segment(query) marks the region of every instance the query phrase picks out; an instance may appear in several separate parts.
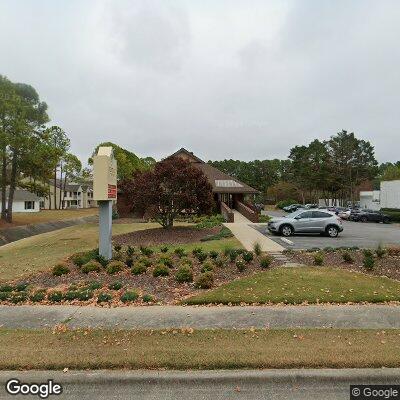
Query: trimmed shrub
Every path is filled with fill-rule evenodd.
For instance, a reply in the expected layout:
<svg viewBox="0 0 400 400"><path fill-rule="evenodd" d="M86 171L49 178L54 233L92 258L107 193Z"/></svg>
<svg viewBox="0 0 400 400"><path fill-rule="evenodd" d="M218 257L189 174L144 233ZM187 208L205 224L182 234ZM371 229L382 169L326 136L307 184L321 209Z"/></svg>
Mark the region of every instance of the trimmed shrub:
<svg viewBox="0 0 400 400"><path fill-rule="evenodd" d="M122 248L123 247L119 244L115 244L114 246L114 250L117 252L120 252Z"/></svg>
<svg viewBox="0 0 400 400"><path fill-rule="evenodd" d="M324 262L324 256L323 254L319 252L314 255L314 265L318 266L322 266Z"/></svg>
<svg viewBox="0 0 400 400"><path fill-rule="evenodd" d="M103 256L99 255L97 255L95 259L97 261L101 264L102 267L106 267L109 261Z"/></svg>
<svg viewBox="0 0 400 400"><path fill-rule="evenodd" d="M40 289L42 290L38 290L30 295L29 297L30 301L35 302L40 302L44 300L46 296L46 290L44 289Z"/></svg>
<svg viewBox="0 0 400 400"><path fill-rule="evenodd" d="M163 253L167 253L169 249L168 246L162 246L160 249L161 252Z"/></svg>
<svg viewBox="0 0 400 400"><path fill-rule="evenodd" d="M55 276L60 276L68 274L71 271L65 263L59 263L54 266L52 270L52 274Z"/></svg>
<svg viewBox="0 0 400 400"><path fill-rule="evenodd" d="M350 264L354 262L354 260L351 254L349 254L351 253L347 251L342 254L342 257L344 261L345 262Z"/></svg>
<svg viewBox="0 0 400 400"><path fill-rule="evenodd" d="M148 257L152 255L153 254L153 250L145 246L140 246L140 251L144 256Z"/></svg>
<svg viewBox="0 0 400 400"><path fill-rule="evenodd" d="M262 252L261 246L259 242L255 242L257 243L254 243L253 248L254 253L258 256L260 256Z"/></svg>
<svg viewBox="0 0 400 400"><path fill-rule="evenodd" d="M372 250L368 249L364 249L363 252L364 257L373 257L373 253Z"/></svg>
<svg viewBox="0 0 400 400"><path fill-rule="evenodd" d="M26 290L28 286L28 283L24 282L19 282L21 283L16 284L13 289L14 291L18 292L22 292Z"/></svg>
<svg viewBox="0 0 400 400"><path fill-rule="evenodd" d="M230 256L230 253L234 250L233 247L229 246L225 246L223 250L224 257L225 255L226 257Z"/></svg>
<svg viewBox="0 0 400 400"><path fill-rule="evenodd" d="M0 292L11 292L13 291L13 287L10 285L6 285L8 284L0 286Z"/></svg>
<svg viewBox="0 0 400 400"><path fill-rule="evenodd" d="M216 226L220 226L225 220L225 218L220 214L214 214L216 215L207 216L203 216L196 219L197 223L195 228L201 229L208 228L212 228Z"/></svg>
<svg viewBox="0 0 400 400"><path fill-rule="evenodd" d="M109 275L112 275L122 271L126 266L122 261L111 261L108 265L106 271Z"/></svg>
<svg viewBox="0 0 400 400"><path fill-rule="evenodd" d="M251 251L247 251L242 254L242 256L243 260L248 263L251 263L249 262L253 261L254 257L253 253Z"/></svg>
<svg viewBox="0 0 400 400"><path fill-rule="evenodd" d="M168 276L169 274L169 268L162 264L157 264L154 269L153 272L153 276L155 277L159 277Z"/></svg>
<svg viewBox="0 0 400 400"><path fill-rule="evenodd" d="M155 301L154 300L153 296L149 294L144 294L142 297L142 301L146 303L151 302Z"/></svg>
<svg viewBox="0 0 400 400"><path fill-rule="evenodd" d="M190 268L186 267L180 267L175 275L175 278L177 282L181 283L188 282L192 282L193 280L193 274Z"/></svg>
<svg viewBox="0 0 400 400"><path fill-rule="evenodd" d="M140 262L136 262L132 268L131 271L133 275L139 275L145 273L147 271L147 267L142 263Z"/></svg>
<svg viewBox="0 0 400 400"><path fill-rule="evenodd" d="M80 252L75 254L70 257L71 260L76 266L81 267L86 264L90 261L94 259L98 256L98 249L94 249L86 252Z"/></svg>
<svg viewBox="0 0 400 400"><path fill-rule="evenodd" d="M148 258L144 257L141 258L137 261L141 263L144 265L148 268L149 267L151 267L152 263Z"/></svg>
<svg viewBox="0 0 400 400"><path fill-rule="evenodd" d="M219 257L215 259L214 258L213 262L215 266L215 267L220 268L224 267L224 264L226 260L221 257Z"/></svg>
<svg viewBox="0 0 400 400"><path fill-rule="evenodd" d="M183 248L179 247L175 249L174 252L179 258L186 257L187 255L186 251Z"/></svg>
<svg viewBox="0 0 400 400"><path fill-rule="evenodd" d="M113 282L108 285L108 288L111 290L120 290L123 286L124 285L120 282Z"/></svg>
<svg viewBox="0 0 400 400"><path fill-rule="evenodd" d="M26 301L28 297L26 293L24 292L20 292L12 295L11 296L9 300L10 301L14 304L17 304Z"/></svg>
<svg viewBox="0 0 400 400"><path fill-rule="evenodd" d="M63 293L59 291L56 291L52 292L47 295L47 299L51 302L55 303L60 302L63 300Z"/></svg>
<svg viewBox="0 0 400 400"><path fill-rule="evenodd" d="M102 267L101 265L98 261L92 260L82 266L81 271L83 273L87 274L91 272L100 272L100 271Z"/></svg>
<svg viewBox="0 0 400 400"><path fill-rule="evenodd" d="M232 249L229 254L229 257L231 262L235 262L236 259L238 255L238 252L236 250Z"/></svg>
<svg viewBox="0 0 400 400"><path fill-rule="evenodd" d="M242 259L240 258L236 260L236 266L239 271L239 272L243 272L246 268L246 262Z"/></svg>
<svg viewBox="0 0 400 400"><path fill-rule="evenodd" d="M164 256L166 255L162 256L158 259L159 263L163 264L168 267L171 268L173 267L173 263L172 259L168 256Z"/></svg>
<svg viewBox="0 0 400 400"><path fill-rule="evenodd" d="M97 303L101 303L110 302L112 299L112 295L108 293L100 293L97 298Z"/></svg>
<svg viewBox="0 0 400 400"><path fill-rule="evenodd" d="M128 268L131 268L132 267L134 262L133 258L127 258L125 263Z"/></svg>
<svg viewBox="0 0 400 400"><path fill-rule="evenodd" d="M207 263L204 263L201 269L201 271L202 273L210 271L212 272L214 269L213 265L209 262L205 262Z"/></svg>
<svg viewBox="0 0 400 400"><path fill-rule="evenodd" d="M218 258L219 254L219 252L214 250L211 250L209 253L210 258L214 260Z"/></svg>
<svg viewBox="0 0 400 400"><path fill-rule="evenodd" d="M368 270L373 270L375 265L375 258L374 260L373 256L364 256L363 263L364 268Z"/></svg>
<svg viewBox="0 0 400 400"><path fill-rule="evenodd" d="M208 255L209 254L205 253L201 252L203 253L198 253L196 256L196 257L201 264L203 262L207 259Z"/></svg>
<svg viewBox="0 0 400 400"><path fill-rule="evenodd" d="M192 250L192 254L197 257L197 255L203 253L203 249L201 247L197 247Z"/></svg>
<svg viewBox="0 0 400 400"><path fill-rule="evenodd" d="M65 293L64 298L65 300L70 301L75 300L79 298L79 291L75 290L70 290Z"/></svg>
<svg viewBox="0 0 400 400"><path fill-rule="evenodd" d="M98 289L102 287L102 284L100 282L96 281L91 281L93 282L88 282L87 286L86 288L90 290L94 290Z"/></svg>
<svg viewBox="0 0 400 400"><path fill-rule="evenodd" d="M77 299L81 301L86 301L92 298L93 296L93 292L87 289L85 289L77 292Z"/></svg>
<svg viewBox="0 0 400 400"><path fill-rule="evenodd" d="M9 292L0 292L0 301L3 301L8 300L11 295L11 293Z"/></svg>
<svg viewBox="0 0 400 400"><path fill-rule="evenodd" d="M212 287L214 283L214 276L212 272L204 272L206 273L202 273L196 280L195 285L197 288L204 289L208 289Z"/></svg>
<svg viewBox="0 0 400 400"><path fill-rule="evenodd" d="M193 263L189 258L182 258L180 262L180 265L183 266L192 267Z"/></svg>
<svg viewBox="0 0 400 400"><path fill-rule="evenodd" d="M267 256L262 257L260 261L260 266L262 269L266 269L272 264L273 260L273 258L272 257L267 255Z"/></svg>
<svg viewBox="0 0 400 400"><path fill-rule="evenodd" d="M385 249L380 245L379 245L376 251L376 254L378 258L383 258L386 253Z"/></svg>
<svg viewBox="0 0 400 400"><path fill-rule="evenodd" d="M124 303L134 302L134 301L138 299L139 296L137 292L133 290L128 290L130 291L127 291L120 296L120 300Z"/></svg>
<svg viewBox="0 0 400 400"><path fill-rule="evenodd" d="M135 248L132 246L128 245L126 252L126 253L128 257L132 257L135 252Z"/></svg>

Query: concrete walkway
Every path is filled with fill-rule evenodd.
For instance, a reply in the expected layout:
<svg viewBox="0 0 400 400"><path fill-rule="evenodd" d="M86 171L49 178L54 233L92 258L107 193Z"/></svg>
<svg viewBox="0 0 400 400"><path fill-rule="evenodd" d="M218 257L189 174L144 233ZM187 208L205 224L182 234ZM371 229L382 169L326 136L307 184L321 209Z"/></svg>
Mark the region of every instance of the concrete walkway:
<svg viewBox="0 0 400 400"><path fill-rule="evenodd" d="M165 306L123 307L113 308L66 306L0 306L0 326L4 328L29 328L33 329L50 328L58 324L66 324L73 328L93 327L141 329L156 329L192 327L196 329L219 328L223 329L266 328L323 328L330 327L334 328L381 329L400 328L400 307L383 305L302 306L257 306L235 307L223 306L219 307Z"/></svg>
<svg viewBox="0 0 400 400"><path fill-rule="evenodd" d="M254 244L258 242L261 246L262 251L275 253L284 251L284 247L275 242L256 230L253 226L258 226L261 224L255 224L253 223L236 210L232 210L234 214L234 223L225 223L224 225L230 229L234 235L241 243L246 250L253 250Z"/></svg>

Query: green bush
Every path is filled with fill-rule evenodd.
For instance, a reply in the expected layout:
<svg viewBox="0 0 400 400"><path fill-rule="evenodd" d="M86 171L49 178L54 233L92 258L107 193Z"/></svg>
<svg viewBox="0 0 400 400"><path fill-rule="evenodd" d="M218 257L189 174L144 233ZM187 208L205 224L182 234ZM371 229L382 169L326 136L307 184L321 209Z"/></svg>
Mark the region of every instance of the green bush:
<svg viewBox="0 0 400 400"><path fill-rule="evenodd" d="M215 240L219 240L227 238L233 237L233 235L229 228L223 226L218 233L217 233L213 235L209 235L199 240L202 242Z"/></svg>
<svg viewBox="0 0 400 400"><path fill-rule="evenodd" d="M76 266L81 267L89 262L89 261L94 260L98 257L98 249L94 249L89 251L77 253L71 256L70 258L71 260Z"/></svg>
<svg viewBox="0 0 400 400"><path fill-rule="evenodd" d="M223 259L225 258L219 257L215 259L214 258L213 262L215 266L215 267L220 268L224 267L225 261L227 260Z"/></svg>
<svg viewBox="0 0 400 400"><path fill-rule="evenodd" d="M283 200L278 202L276 205L277 208L282 209L285 207L289 206L293 204L297 204L297 201L293 199L286 199L288 200Z"/></svg>
<svg viewBox="0 0 400 400"><path fill-rule="evenodd" d="M347 251L342 254L342 257L344 261L345 262L350 264L354 262L354 260L351 254L349 254L351 253Z"/></svg>
<svg viewBox="0 0 400 400"><path fill-rule="evenodd" d="M64 298L65 300L70 301L75 300L79 298L79 294L80 292L76 290L70 290L65 293Z"/></svg>
<svg viewBox="0 0 400 400"><path fill-rule="evenodd" d="M148 268L152 266L152 261L149 259L145 257L141 257L138 261L139 262L146 266Z"/></svg>
<svg viewBox="0 0 400 400"><path fill-rule="evenodd" d="M196 228L198 229L213 228L213 227L222 225L223 222L225 222L225 218L220 214L215 214L217 215L208 216L204 216L197 218L196 222Z"/></svg>
<svg viewBox="0 0 400 400"><path fill-rule="evenodd" d="M133 290L130 290L125 292L120 296L120 300L124 303L127 303L136 301L137 300L139 296L137 292Z"/></svg>
<svg viewBox="0 0 400 400"><path fill-rule="evenodd" d="M155 301L154 300L153 296L149 294L144 294L142 297L142 301L146 303L151 302Z"/></svg>
<svg viewBox="0 0 400 400"><path fill-rule="evenodd" d="M364 256L363 263L364 268L368 270L373 270L375 265L375 258L374 260L373 256Z"/></svg>
<svg viewBox="0 0 400 400"><path fill-rule="evenodd" d="M182 258L180 261L180 266L186 266L190 268L191 266L192 268L193 263L191 259L187 258Z"/></svg>
<svg viewBox="0 0 400 400"><path fill-rule="evenodd" d="M175 249L174 252L179 258L186 257L187 255L186 251L183 248L179 247Z"/></svg>
<svg viewBox="0 0 400 400"><path fill-rule="evenodd" d="M243 260L247 263L251 263L249 262L253 261L253 259L254 257L252 252L251 251L247 251L242 254L242 256Z"/></svg>
<svg viewBox="0 0 400 400"><path fill-rule="evenodd" d="M28 296L25 292L20 292L18 293L12 294L9 300L10 301L14 304L18 304L19 303L24 302L27 300Z"/></svg>
<svg viewBox="0 0 400 400"><path fill-rule="evenodd" d="M47 295L47 299L51 302L56 303L61 302L63 299L63 293L59 291L56 291L52 292Z"/></svg>
<svg viewBox="0 0 400 400"><path fill-rule="evenodd" d="M233 262L234 262L239 254L237 251L237 250L232 249L229 254L230 261Z"/></svg>
<svg viewBox="0 0 400 400"><path fill-rule="evenodd" d="M13 291L13 287L10 285L7 284L5 285L0 286L0 292L11 292Z"/></svg>
<svg viewBox="0 0 400 400"><path fill-rule="evenodd" d="M368 249L364 249L363 252L364 257L373 257L373 253L372 250Z"/></svg>
<svg viewBox="0 0 400 400"><path fill-rule="evenodd" d="M26 282L21 282L17 284L16 284L13 289L14 291L18 292L22 292L26 290L28 286L28 283Z"/></svg>
<svg viewBox="0 0 400 400"><path fill-rule="evenodd" d="M112 295L108 293L100 293L97 298L97 303L101 303L110 302L112 299Z"/></svg>
<svg viewBox="0 0 400 400"><path fill-rule="evenodd" d="M187 282L192 282L193 280L193 274L190 268L186 267L180 267L175 275L175 277L176 281L180 283Z"/></svg>
<svg viewBox="0 0 400 400"><path fill-rule="evenodd" d="M376 251L376 254L378 258L383 258L386 253L386 250L380 245L379 245Z"/></svg>
<svg viewBox="0 0 400 400"><path fill-rule="evenodd" d="M91 281L93 282L88 282L86 288L90 290L94 290L98 289L102 287L102 284L100 282L96 281Z"/></svg>
<svg viewBox="0 0 400 400"><path fill-rule="evenodd" d="M197 256L197 254L200 254L204 252L202 248L201 247L197 247L192 250L192 254L195 256Z"/></svg>
<svg viewBox="0 0 400 400"><path fill-rule="evenodd" d="M65 263L60 263L56 265L55 265L52 270L52 274L55 276L61 276L69 273L71 271Z"/></svg>
<svg viewBox="0 0 400 400"><path fill-rule="evenodd" d="M239 271L239 272L243 272L246 268L246 262L241 258L240 258L236 260L236 266Z"/></svg>
<svg viewBox="0 0 400 400"><path fill-rule="evenodd" d="M173 267L173 259L172 261L171 257L164 255L165 256L161 256L158 261L159 261L159 263L163 264L168 267L171 268Z"/></svg>
<svg viewBox="0 0 400 400"><path fill-rule="evenodd" d="M323 254L319 252L314 255L314 265L318 266L322 266L324 262L324 256Z"/></svg>
<svg viewBox="0 0 400 400"><path fill-rule="evenodd" d="M132 246L128 245L126 252L126 253L128 257L132 257L135 252L135 248Z"/></svg>
<svg viewBox="0 0 400 400"><path fill-rule="evenodd" d="M202 253L198 253L196 256L196 257L200 263L204 262L207 259L208 255L207 253L201 252Z"/></svg>
<svg viewBox="0 0 400 400"><path fill-rule="evenodd" d="M131 268L133 266L134 262L133 258L127 258L125 262L126 266L129 268Z"/></svg>
<svg viewBox="0 0 400 400"><path fill-rule="evenodd" d="M92 260L82 266L81 271L83 273L87 274L91 272L100 272L102 267L100 263L98 261Z"/></svg>
<svg viewBox="0 0 400 400"><path fill-rule="evenodd" d="M400 209L386 208L382 208L381 211L385 214L389 216L393 222L400 222Z"/></svg>
<svg viewBox="0 0 400 400"><path fill-rule="evenodd" d="M93 296L93 292L87 289L85 289L77 292L77 299L81 301L86 301L92 298Z"/></svg>
<svg viewBox="0 0 400 400"><path fill-rule="evenodd" d="M214 250L211 250L209 253L210 258L214 260L218 258L219 254L219 252Z"/></svg>
<svg viewBox="0 0 400 400"><path fill-rule="evenodd" d="M202 273L197 279L195 283L195 285L197 288L204 289L208 289L212 287L214 283L214 276L212 272L204 272L206 273Z"/></svg>
<svg viewBox="0 0 400 400"><path fill-rule="evenodd" d="M133 275L139 275L145 273L147 271L147 267L142 263L140 262L136 262L132 268L131 271Z"/></svg>
<svg viewBox="0 0 400 400"><path fill-rule="evenodd" d="M262 252L261 246L259 242L255 242L257 243L254 243L253 248L254 253L258 256L260 256Z"/></svg>
<svg viewBox="0 0 400 400"><path fill-rule="evenodd" d="M260 263L260 267L264 269L266 269L272 264L273 260L274 259L270 256L265 256L261 258Z"/></svg>
<svg viewBox="0 0 400 400"><path fill-rule="evenodd" d="M148 257L152 255L153 254L153 250L145 246L140 246L140 251L144 256Z"/></svg>
<svg viewBox="0 0 400 400"><path fill-rule="evenodd" d="M213 265L209 262L205 262L207 263L204 263L201 269L201 271L202 273L210 271L212 272L214 269Z"/></svg>
<svg viewBox="0 0 400 400"><path fill-rule="evenodd" d="M168 246L162 246L160 249L161 252L163 253L167 253L169 249Z"/></svg>
<svg viewBox="0 0 400 400"><path fill-rule="evenodd" d="M122 248L123 247L119 244L115 244L114 246L114 250L117 252L120 252Z"/></svg>
<svg viewBox="0 0 400 400"><path fill-rule="evenodd" d="M111 261L108 265L106 271L109 275L113 275L117 273L122 271L126 266L122 261L118 261L114 260L116 261Z"/></svg>
<svg viewBox="0 0 400 400"><path fill-rule="evenodd" d="M0 301L3 301L8 300L11 295L11 293L9 292L0 292Z"/></svg>
<svg viewBox="0 0 400 400"><path fill-rule="evenodd" d="M109 261L103 256L99 255L98 254L95 258L95 260L99 262L100 263L102 267L106 267Z"/></svg>
<svg viewBox="0 0 400 400"><path fill-rule="evenodd" d="M110 283L108 286L109 289L112 290L120 290L123 286L123 284L122 283L117 281L117 282Z"/></svg>
<svg viewBox="0 0 400 400"><path fill-rule="evenodd" d="M168 276L169 274L169 268L162 264L157 264L154 269L153 272L153 276L156 277Z"/></svg>
<svg viewBox="0 0 400 400"><path fill-rule="evenodd" d="M46 296L46 291L45 289L41 289L32 293L29 297L30 301L35 302L40 302L44 300Z"/></svg>

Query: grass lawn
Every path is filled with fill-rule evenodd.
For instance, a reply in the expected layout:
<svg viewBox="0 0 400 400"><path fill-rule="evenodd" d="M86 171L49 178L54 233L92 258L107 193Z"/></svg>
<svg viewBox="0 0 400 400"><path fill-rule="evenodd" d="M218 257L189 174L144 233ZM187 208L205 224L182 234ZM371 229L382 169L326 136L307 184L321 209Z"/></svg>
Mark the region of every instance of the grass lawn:
<svg viewBox="0 0 400 400"><path fill-rule="evenodd" d="M158 368L177 369L222 369L245 368L365 368L400 367L400 330L389 330L383 331L369 330L323 329L250 330L198 330L193 332L174 330L163 331L111 330L70 330L54 333L50 330L14 330L0 329L0 370L39 369L62 369L66 367L73 369L154 369Z"/></svg>
<svg viewBox="0 0 400 400"><path fill-rule="evenodd" d="M0 247L0 281L20 278L28 274L45 270L51 268L56 262L61 260L76 252L88 250L98 247L98 224L82 224L26 238ZM234 238L229 238L220 240L203 242L181 245L171 246L171 248L180 247L190 250L195 247L201 247L205 250L220 250L226 247L240 247L240 243ZM158 223L131 223L127 224L113 224L113 234L116 235L145 229L158 228L162 229Z"/></svg>
<svg viewBox="0 0 400 400"><path fill-rule="evenodd" d="M40 212L32 213L13 213L13 224L4 224L0 220L0 228L7 228L5 227L24 225L40 223L47 222L65 220L73 219L95 215L98 215L98 208L89 208L85 209L80 209L58 210L41 210Z"/></svg>
<svg viewBox="0 0 400 400"><path fill-rule="evenodd" d="M244 278L235 280L216 289L211 290L185 300L186 304L230 303L234 304L245 303L275 303L298 304L305 302L312 303L323 303L332 302L336 303L355 302L373 302L400 301L400 282L395 281L388 278L369 276L359 273L328 267L296 267L294 268L276 268Z"/></svg>

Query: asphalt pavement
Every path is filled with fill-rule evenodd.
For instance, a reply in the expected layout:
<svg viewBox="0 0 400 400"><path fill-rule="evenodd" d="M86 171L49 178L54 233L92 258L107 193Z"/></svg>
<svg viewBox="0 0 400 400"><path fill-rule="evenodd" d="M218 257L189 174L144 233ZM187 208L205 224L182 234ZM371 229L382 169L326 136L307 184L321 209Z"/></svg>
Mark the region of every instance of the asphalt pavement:
<svg viewBox="0 0 400 400"><path fill-rule="evenodd" d="M59 324L65 324L72 328L93 328L158 329L191 327L197 329L241 329L253 327L258 328L331 328L380 329L400 328L400 307L385 305L330 305L320 306L316 305L300 306L248 306L244 307L214 306L210 307L180 306L158 306L105 308L89 306L38 306L0 306L0 326L4 328L19 328L36 329L51 328Z"/></svg>
<svg viewBox="0 0 400 400"><path fill-rule="evenodd" d="M304 249L332 247L334 248L343 247L376 248L380 245L400 245L400 226L397 224L386 224L370 222L366 223L347 221L343 221L344 229L337 238L331 238L313 234L296 234L284 240L280 236L269 233L265 225L253 225L253 227L266 236L282 246L286 248L299 249ZM268 211L267 214L276 217L282 217L286 213L282 211Z"/></svg>
<svg viewBox="0 0 400 400"><path fill-rule="evenodd" d="M233 399L259 400L257 399L317 400L350 399L350 384L399 384L400 369L370 369L312 370L297 369L293 370L259 370L177 371L69 371L64 373L57 371L0 371L0 399L19 399L40 398L36 396L17 396L8 394L5 389L6 383L9 379L17 378L23 383L41 383L53 378L55 384L60 384L64 390L61 395L48 397L52 399L85 400L113 399L124 400L138 399L145 400L161 400L172 399L176 400Z"/></svg>

